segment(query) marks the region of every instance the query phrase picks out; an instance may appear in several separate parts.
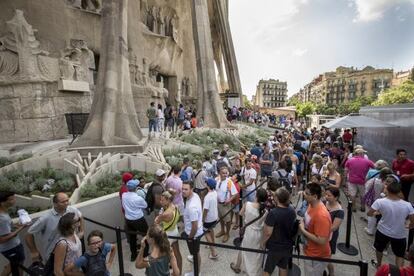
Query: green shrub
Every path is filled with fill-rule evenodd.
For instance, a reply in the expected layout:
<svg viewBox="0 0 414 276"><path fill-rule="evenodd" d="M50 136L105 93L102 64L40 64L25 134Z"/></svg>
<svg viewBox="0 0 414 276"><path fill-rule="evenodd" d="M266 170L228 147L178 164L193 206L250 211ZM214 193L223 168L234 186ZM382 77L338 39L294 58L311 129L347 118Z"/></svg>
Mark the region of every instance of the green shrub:
<svg viewBox="0 0 414 276"><path fill-rule="evenodd" d="M5 157L0 157L0 168L8 165L12 163L12 161Z"/></svg>

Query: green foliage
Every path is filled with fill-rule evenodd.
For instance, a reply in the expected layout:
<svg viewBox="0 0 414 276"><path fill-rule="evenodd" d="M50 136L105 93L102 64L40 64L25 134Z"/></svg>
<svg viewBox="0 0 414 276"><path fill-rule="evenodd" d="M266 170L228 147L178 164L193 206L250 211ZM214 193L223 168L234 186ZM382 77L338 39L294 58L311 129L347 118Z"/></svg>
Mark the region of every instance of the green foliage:
<svg viewBox="0 0 414 276"><path fill-rule="evenodd" d="M293 95L292 97L288 99L287 106L296 106L301 103L299 100L298 95Z"/></svg>
<svg viewBox="0 0 414 276"><path fill-rule="evenodd" d="M245 108L252 109L252 104L248 99L246 95L243 95L243 104Z"/></svg>
<svg viewBox="0 0 414 276"><path fill-rule="evenodd" d="M21 161L29 158L32 157L32 154L24 154L15 159L10 159L6 157L0 157L0 168L11 164L15 162Z"/></svg>
<svg viewBox="0 0 414 276"><path fill-rule="evenodd" d="M304 103L300 103L296 105L296 110L298 114L299 117L306 117L306 115L308 115L313 114L316 108L316 105L312 102L306 102Z"/></svg>
<svg viewBox="0 0 414 276"><path fill-rule="evenodd" d="M33 171L33 170L24 172L19 170L12 170L4 173L0 178L0 190L13 190L18 194L27 196L35 194L44 196L61 191L66 192L70 194L75 188L75 183L74 176L66 172L59 170L55 170L50 168L46 168L39 171ZM43 187L49 179L53 179L55 182L50 192L45 193L42 192Z"/></svg>
<svg viewBox="0 0 414 276"><path fill-rule="evenodd" d="M410 80L408 80L399 86L388 89L381 93L378 98L372 105L377 106L397 104L412 103L414 102L414 81Z"/></svg>

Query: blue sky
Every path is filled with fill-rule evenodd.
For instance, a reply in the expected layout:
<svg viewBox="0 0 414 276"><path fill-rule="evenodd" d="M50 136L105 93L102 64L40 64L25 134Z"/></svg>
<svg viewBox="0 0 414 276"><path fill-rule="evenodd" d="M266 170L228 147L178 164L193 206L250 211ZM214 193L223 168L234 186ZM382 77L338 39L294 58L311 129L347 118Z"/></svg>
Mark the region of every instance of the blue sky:
<svg viewBox="0 0 414 276"><path fill-rule="evenodd" d="M257 83L261 79L273 78L288 82L289 95L296 93L302 87L320 73L333 70L339 66L352 66L360 68L369 65L379 68L393 68L397 71L410 69L414 64L414 0L253 0L230 0L229 15L243 92L250 98L254 95Z"/></svg>

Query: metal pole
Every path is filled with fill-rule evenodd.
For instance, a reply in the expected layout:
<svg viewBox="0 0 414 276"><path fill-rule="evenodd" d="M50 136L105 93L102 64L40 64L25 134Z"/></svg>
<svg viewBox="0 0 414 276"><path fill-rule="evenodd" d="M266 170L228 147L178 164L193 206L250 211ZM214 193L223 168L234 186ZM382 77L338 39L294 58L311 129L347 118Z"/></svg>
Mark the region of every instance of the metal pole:
<svg viewBox="0 0 414 276"><path fill-rule="evenodd" d="M368 276L368 263L365 261L359 261L360 271L360 276Z"/></svg>
<svg viewBox="0 0 414 276"><path fill-rule="evenodd" d="M198 259L199 249L197 253L196 251L194 255L193 253L193 262L194 276L199 276L199 266L198 262L200 261ZM194 248L200 248L199 238L194 238L192 242L194 243Z"/></svg>
<svg viewBox="0 0 414 276"><path fill-rule="evenodd" d="M338 243L337 246L338 249L345 254L349 255L354 256L358 255L358 251L354 246L350 245L351 226L352 224L352 201L348 201L347 214L347 220L346 235L346 239L345 243Z"/></svg>
<svg viewBox="0 0 414 276"><path fill-rule="evenodd" d="M242 228L243 224L243 218L240 214L240 210L242 209L243 205L242 199L243 193L241 189L240 190L239 206L239 228Z"/></svg>
<svg viewBox="0 0 414 276"><path fill-rule="evenodd" d="M117 243L118 259L119 270L120 276L124 276L124 270L123 255L122 242L121 235L121 231L120 227L116 227L116 239Z"/></svg>

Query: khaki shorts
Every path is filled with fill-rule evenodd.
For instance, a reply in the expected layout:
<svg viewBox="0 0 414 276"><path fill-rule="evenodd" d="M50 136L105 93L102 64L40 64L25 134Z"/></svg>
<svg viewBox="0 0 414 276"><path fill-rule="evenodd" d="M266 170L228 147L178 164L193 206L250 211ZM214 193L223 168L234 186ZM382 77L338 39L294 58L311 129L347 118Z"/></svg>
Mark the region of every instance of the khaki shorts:
<svg viewBox="0 0 414 276"><path fill-rule="evenodd" d="M222 221L226 223L231 222L231 214L227 212L229 212L231 210L232 206L231 204L226 205L219 203L218 204L218 215L221 220L222 217ZM227 215L224 217L222 216Z"/></svg>
<svg viewBox="0 0 414 276"><path fill-rule="evenodd" d="M305 276L319 276L323 275L324 270L327 268L328 263L326 262L321 262L309 260L305 260L304 263Z"/></svg>
<svg viewBox="0 0 414 276"><path fill-rule="evenodd" d="M356 196L358 191L359 191L359 196L362 197L364 196L365 192L365 185L361 184L354 184L349 182L347 183L349 195L352 197L354 197Z"/></svg>

